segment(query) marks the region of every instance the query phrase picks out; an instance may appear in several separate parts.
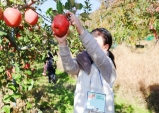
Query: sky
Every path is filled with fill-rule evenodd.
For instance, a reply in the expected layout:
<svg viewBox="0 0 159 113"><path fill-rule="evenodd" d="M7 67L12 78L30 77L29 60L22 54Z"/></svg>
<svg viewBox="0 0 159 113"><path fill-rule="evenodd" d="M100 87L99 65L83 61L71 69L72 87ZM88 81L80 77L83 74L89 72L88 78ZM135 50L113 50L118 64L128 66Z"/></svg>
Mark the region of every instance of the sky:
<svg viewBox="0 0 159 113"><path fill-rule="evenodd" d="M54 0L46 0L48 1L44 2L45 3L38 7L42 10L42 14L45 15L45 13L49 7L50 8L56 9L56 2L55 4ZM92 6L92 11L90 12L92 12L99 8L100 4L101 3L97 0L90 0L91 5L92 4L91 8ZM84 4L84 1L86 0L74 0L78 3L80 3ZM60 1L64 4L67 0L62 0ZM77 12L79 13L83 12L81 11Z"/></svg>
<svg viewBox="0 0 159 113"><path fill-rule="evenodd" d="M56 9L56 2L55 4L54 0L46 0L48 1L44 2L45 3L41 5L40 7L45 13L47 9L51 7L54 9ZM90 0L91 5L92 4L91 8L92 6L92 11L96 10L96 8L97 10L100 5L100 2L97 0ZM78 3L80 3L84 4L84 1L86 0L74 0ZM68 0L61 0L62 3L64 3Z"/></svg>

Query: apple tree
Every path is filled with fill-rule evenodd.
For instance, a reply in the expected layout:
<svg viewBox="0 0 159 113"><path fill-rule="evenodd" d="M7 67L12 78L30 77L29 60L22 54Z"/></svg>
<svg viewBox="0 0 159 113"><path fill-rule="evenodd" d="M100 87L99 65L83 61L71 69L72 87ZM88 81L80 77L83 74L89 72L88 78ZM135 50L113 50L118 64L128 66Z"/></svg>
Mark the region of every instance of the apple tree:
<svg viewBox="0 0 159 113"><path fill-rule="evenodd" d="M0 33L0 77L1 81L0 86L1 97L0 102L3 101L0 105L1 111L6 113L23 111L27 111L36 106L37 103L31 104L29 100L29 95L31 95L32 88L34 87L34 78L37 68L36 70L35 64L42 63L45 56L45 54L48 49L54 52L58 50L58 48L53 36L52 33L51 25L46 24L45 21L52 23L54 16L58 14L64 14L65 10L69 10L75 13L83 8L84 8L84 12L79 15L79 18L84 22L89 19L88 14L91 9L91 5L88 0L85 1L85 5L81 4L82 3L77 3L73 0L69 0L64 4L59 0L56 1L56 11L49 7L45 16L37 12L37 10L42 10L37 7L46 1L42 0L39 1L33 0L28 1L24 0L7 0L0 3L0 26L1 24ZM75 55L79 51L83 49L83 47L78 38L78 34L74 27L70 25L70 32L68 40L71 50ZM19 100L22 103L18 103Z"/></svg>

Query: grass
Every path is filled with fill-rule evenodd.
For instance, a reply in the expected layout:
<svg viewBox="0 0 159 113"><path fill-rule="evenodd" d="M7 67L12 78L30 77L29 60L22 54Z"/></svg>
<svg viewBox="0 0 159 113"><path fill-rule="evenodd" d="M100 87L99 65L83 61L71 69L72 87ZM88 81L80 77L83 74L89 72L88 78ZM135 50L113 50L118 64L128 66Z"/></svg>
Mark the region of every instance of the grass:
<svg viewBox="0 0 159 113"><path fill-rule="evenodd" d="M43 71L38 71L39 75L35 77L36 81L33 89L31 95L33 96L32 99L32 105L35 101L36 104L34 106L39 110L44 113L72 113L73 111L73 102L75 86L75 80L73 79L65 73L61 71L57 70L56 73L56 77L57 81L56 84L49 83L48 81L48 77L46 76L42 76L41 73Z"/></svg>

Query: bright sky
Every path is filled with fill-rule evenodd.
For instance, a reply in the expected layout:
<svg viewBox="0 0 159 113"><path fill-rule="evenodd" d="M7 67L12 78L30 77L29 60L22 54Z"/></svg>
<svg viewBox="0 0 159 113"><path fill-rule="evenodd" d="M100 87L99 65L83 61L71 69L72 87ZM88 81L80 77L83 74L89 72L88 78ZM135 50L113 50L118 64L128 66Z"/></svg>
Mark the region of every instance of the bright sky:
<svg viewBox="0 0 159 113"><path fill-rule="evenodd" d="M54 9L56 9L56 2L55 4L54 0L46 0L48 1L44 2L45 3L41 5L40 7L45 13L47 9L51 7ZM97 10L100 5L100 2L97 0L90 0L91 5L92 4L91 8L92 6L92 11L96 10L96 8ZM78 3L80 3L84 4L84 1L86 0L74 0ZM64 4L67 0L62 0L60 1Z"/></svg>
<svg viewBox="0 0 159 113"><path fill-rule="evenodd" d="M43 4L39 7L42 11L42 14L45 15L45 13L49 7L50 8L56 9L56 2L55 4L54 0L46 0L48 1L44 2L44 4ZM91 5L92 4L91 8L92 6L92 11L94 11L99 8L100 4L101 3L97 0L90 0ZM84 1L86 0L74 0L78 3L81 3L85 5ZM64 4L67 0L62 0L60 1ZM81 12L82 12L82 11L81 10ZM79 11L79 13L80 13L80 12Z"/></svg>

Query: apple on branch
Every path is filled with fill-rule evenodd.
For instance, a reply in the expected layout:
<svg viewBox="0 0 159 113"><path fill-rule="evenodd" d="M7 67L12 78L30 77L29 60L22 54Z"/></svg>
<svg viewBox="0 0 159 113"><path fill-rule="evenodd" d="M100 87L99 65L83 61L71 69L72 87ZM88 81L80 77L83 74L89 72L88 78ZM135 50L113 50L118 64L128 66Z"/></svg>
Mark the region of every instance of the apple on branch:
<svg viewBox="0 0 159 113"><path fill-rule="evenodd" d="M22 16L21 12L17 9L9 7L5 9L3 14L3 18L6 24L7 25L11 27L18 27L20 24L22 20Z"/></svg>

